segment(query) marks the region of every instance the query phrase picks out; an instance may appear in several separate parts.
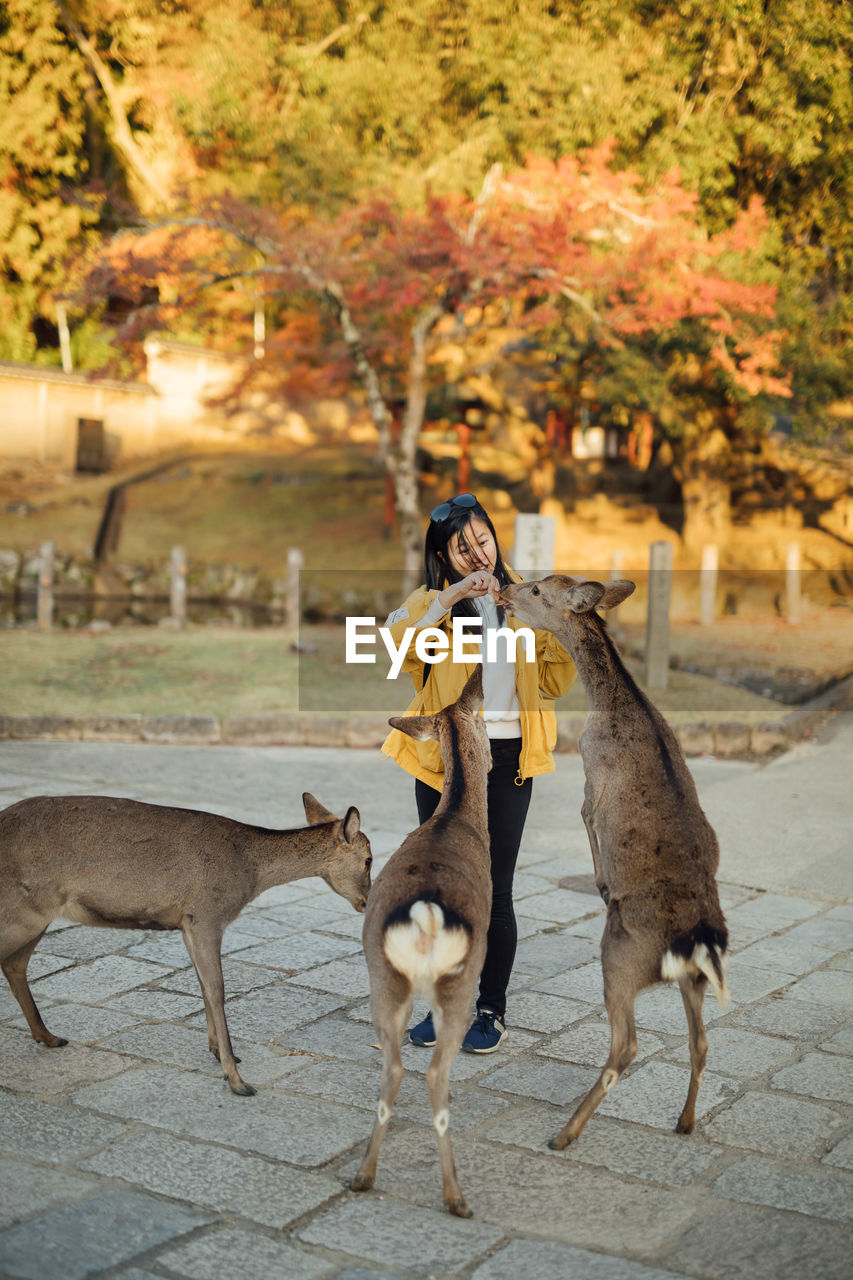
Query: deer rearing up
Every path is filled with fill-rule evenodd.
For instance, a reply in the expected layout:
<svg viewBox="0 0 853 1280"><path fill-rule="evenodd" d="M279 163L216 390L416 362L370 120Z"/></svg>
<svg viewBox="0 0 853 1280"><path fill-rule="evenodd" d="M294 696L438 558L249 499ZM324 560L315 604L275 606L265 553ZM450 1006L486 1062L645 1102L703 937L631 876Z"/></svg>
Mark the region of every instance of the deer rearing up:
<svg viewBox="0 0 853 1280"><path fill-rule="evenodd" d="M25 975L30 956L52 920L60 916L84 925L153 930L180 930L203 992L209 1047L224 1068L224 1076L235 1094L252 1095L256 1090L240 1078L225 1018L221 944L226 926L264 889L306 876L319 876L363 912L370 886L371 849L354 806L340 821L307 792L302 796L309 827L279 831L252 826L208 813L107 797L85 796L37 797L18 802L0 813L0 964L35 1039L52 1048L68 1043L47 1030L34 1001Z"/></svg>
<svg viewBox="0 0 853 1280"><path fill-rule="evenodd" d="M490 749L485 723L477 712L483 696L479 666L468 680L458 700L434 715L391 719L389 724L417 739L438 738L444 767L442 797L432 817L408 836L377 877L367 907L363 935L371 988L371 1012L383 1049L383 1070L377 1118L364 1160L351 1186L364 1191L373 1185L379 1151L403 1075L400 1049L415 995L428 1000L436 1029L436 1047L426 1074L442 1169L444 1202L451 1213L464 1218L471 1214L457 1182L449 1132L449 1071L469 1025L479 976L484 962L492 896L486 794Z"/></svg>
<svg viewBox="0 0 853 1280"><path fill-rule="evenodd" d="M571 654L588 695L590 710L579 744L586 775L582 816L590 841L597 886L608 908L601 949L605 1000L611 1031L610 1055L598 1081L550 1145L559 1150L578 1137L588 1119L634 1058L637 1050L634 1016L635 996L660 981L678 981L689 1029L691 1072L688 1094L676 1130L688 1134L694 1127L696 1098L706 1060L707 1044L701 1009L708 981L722 1007L728 999L724 970L727 935L715 879L719 858L717 839L699 804L694 782L673 732L627 670L595 608L613 608L634 591L634 583L624 580L604 584L555 575L543 580L512 585L502 591L502 603L527 624L551 631Z"/></svg>

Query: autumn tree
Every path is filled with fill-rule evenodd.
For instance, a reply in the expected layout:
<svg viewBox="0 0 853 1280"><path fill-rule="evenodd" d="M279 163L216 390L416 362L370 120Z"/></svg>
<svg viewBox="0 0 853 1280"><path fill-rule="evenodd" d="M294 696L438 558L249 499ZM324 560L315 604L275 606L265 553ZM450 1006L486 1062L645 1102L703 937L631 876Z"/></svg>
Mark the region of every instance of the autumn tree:
<svg viewBox="0 0 853 1280"><path fill-rule="evenodd" d="M407 571L416 572L420 546L420 519L414 462L430 384L443 376L435 360L436 344L452 335L464 345L476 323L513 326L546 349L567 332L606 353L655 342L664 363L691 360L728 395L727 403L768 393L787 394L787 385L773 375L779 337L774 325L775 288L742 278L764 225L756 206L729 231L710 238L696 222L696 200L672 174L653 186L613 166L609 148L555 162L532 157L524 168L505 174L495 167L475 200L460 193L433 198L419 212L375 199L325 221L224 201L191 217L114 240L94 282L103 294L120 277L124 291L159 288L159 304L138 309L125 335L138 340L142 326L185 324L188 310L208 329L214 308L248 330L249 290L264 289L288 319L318 306L335 331L317 324L313 363L340 378L342 347L363 390L379 436L382 458L393 479ZM697 455L711 427L695 423L683 433L683 455ZM283 357L288 374L293 362L274 343L268 359ZM392 431L394 407L402 404L400 432Z"/></svg>
<svg viewBox="0 0 853 1280"><path fill-rule="evenodd" d="M464 191L473 199L493 164L517 168L531 151L554 159L614 138L616 167L634 166L652 184L677 165L684 185L698 195L696 217L713 235L730 227L758 194L775 232L774 261L781 270L787 362L794 372L793 420L810 421L849 387L851 324L851 131L853 127L853 9L843 0L679 0L570 0L565 3L427 0L406 7L362 0L183 0L165 5L156 0L21 0L3 7L9 38L48 83L45 104L70 87L62 113L64 173L55 224L92 205L86 186L94 180L150 215L226 191L261 207L301 207L326 220L383 189L398 206L421 210L427 198ZM54 146L44 110L26 111L28 77L13 88L38 136L32 154ZM51 334L35 323L39 306L25 289L41 353L51 359ZM49 47L30 36L34 13L54 30ZM111 235L119 215L111 204L102 205L100 231ZM27 269L49 276L53 262L37 256ZM23 181L12 166L6 189ZM10 278L3 297L15 292L18 278Z"/></svg>
<svg viewBox="0 0 853 1280"><path fill-rule="evenodd" d="M66 260L70 246L81 244L87 230L97 219L97 210L78 193L87 172L83 144L86 128L84 107L85 69L80 59L69 55L51 0L9 0L0 10L0 262L0 357L22 361L37 358L39 328L56 326L56 301L68 288ZM78 198L72 196L77 184Z"/></svg>

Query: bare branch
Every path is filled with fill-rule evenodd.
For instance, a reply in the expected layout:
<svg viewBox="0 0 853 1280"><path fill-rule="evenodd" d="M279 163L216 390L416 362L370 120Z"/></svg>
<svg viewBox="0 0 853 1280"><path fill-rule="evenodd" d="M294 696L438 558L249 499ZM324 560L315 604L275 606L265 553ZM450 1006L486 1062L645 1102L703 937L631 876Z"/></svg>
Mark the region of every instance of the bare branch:
<svg viewBox="0 0 853 1280"><path fill-rule="evenodd" d="M154 169L148 162L133 135L117 88L107 65L101 58L93 44L71 16L61 0L53 0L64 25L92 70L105 96L112 117L114 142L130 168L151 198L155 206L167 207L171 202L171 194Z"/></svg>

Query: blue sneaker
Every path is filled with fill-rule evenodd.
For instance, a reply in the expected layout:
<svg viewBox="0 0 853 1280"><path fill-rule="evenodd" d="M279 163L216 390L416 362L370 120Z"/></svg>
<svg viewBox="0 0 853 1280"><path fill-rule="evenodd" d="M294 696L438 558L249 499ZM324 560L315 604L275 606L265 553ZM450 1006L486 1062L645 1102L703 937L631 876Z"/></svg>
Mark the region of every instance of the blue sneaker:
<svg viewBox="0 0 853 1280"><path fill-rule="evenodd" d="M496 1051L507 1034L504 1021L490 1009L482 1008L477 1010L477 1017L467 1033L461 1045L462 1050L469 1053L486 1054Z"/></svg>
<svg viewBox="0 0 853 1280"><path fill-rule="evenodd" d="M431 1011L424 1019L410 1030L409 1035L410 1042L415 1045L421 1047L433 1047L436 1043L436 1036Z"/></svg>

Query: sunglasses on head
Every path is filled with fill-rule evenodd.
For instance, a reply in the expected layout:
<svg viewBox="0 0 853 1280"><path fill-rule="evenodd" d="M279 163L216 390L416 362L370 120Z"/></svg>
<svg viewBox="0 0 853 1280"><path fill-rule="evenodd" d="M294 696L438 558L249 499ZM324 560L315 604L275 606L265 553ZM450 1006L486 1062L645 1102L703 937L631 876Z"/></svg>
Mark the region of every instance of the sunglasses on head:
<svg viewBox="0 0 853 1280"><path fill-rule="evenodd" d="M446 520L450 514L453 507L464 509L469 509L476 505L478 501L475 495L471 493L463 493L436 506L430 513L430 521L440 523Z"/></svg>

